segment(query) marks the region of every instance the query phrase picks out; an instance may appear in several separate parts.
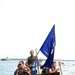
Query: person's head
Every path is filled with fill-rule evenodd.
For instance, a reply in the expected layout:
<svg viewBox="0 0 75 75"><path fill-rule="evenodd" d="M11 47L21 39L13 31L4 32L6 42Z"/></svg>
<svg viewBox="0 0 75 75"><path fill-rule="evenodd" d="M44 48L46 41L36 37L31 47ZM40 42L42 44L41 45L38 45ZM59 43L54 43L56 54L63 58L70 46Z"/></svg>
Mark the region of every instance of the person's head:
<svg viewBox="0 0 75 75"><path fill-rule="evenodd" d="M21 61L19 63L20 68L24 68L24 63L25 62Z"/></svg>
<svg viewBox="0 0 75 75"><path fill-rule="evenodd" d="M53 62L52 64L52 68L53 66L55 69L56 65L56 62Z"/></svg>
<svg viewBox="0 0 75 75"><path fill-rule="evenodd" d="M18 69L21 69L21 65L19 64L17 65Z"/></svg>
<svg viewBox="0 0 75 75"><path fill-rule="evenodd" d="M34 56L34 51L32 50L30 50L30 55L33 56Z"/></svg>

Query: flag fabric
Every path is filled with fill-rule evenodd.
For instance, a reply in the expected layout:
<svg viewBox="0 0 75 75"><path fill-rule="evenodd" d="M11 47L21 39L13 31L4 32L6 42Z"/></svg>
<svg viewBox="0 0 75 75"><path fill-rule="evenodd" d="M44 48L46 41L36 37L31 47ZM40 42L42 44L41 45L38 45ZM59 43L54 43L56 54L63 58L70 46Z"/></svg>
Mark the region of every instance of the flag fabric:
<svg viewBox="0 0 75 75"><path fill-rule="evenodd" d="M39 67L39 61L37 56L36 59L35 59L31 69L29 70L31 70L31 74L34 75L36 75L37 70Z"/></svg>
<svg viewBox="0 0 75 75"><path fill-rule="evenodd" d="M31 75L36 75L36 62L37 64L36 58L35 60L30 70L31 70Z"/></svg>
<svg viewBox="0 0 75 75"><path fill-rule="evenodd" d="M51 30L43 44L40 49L43 54L47 57L47 60L45 62L43 66L45 67L49 67L50 68L52 64L54 57L54 51L56 43L55 36L55 26L54 24Z"/></svg>

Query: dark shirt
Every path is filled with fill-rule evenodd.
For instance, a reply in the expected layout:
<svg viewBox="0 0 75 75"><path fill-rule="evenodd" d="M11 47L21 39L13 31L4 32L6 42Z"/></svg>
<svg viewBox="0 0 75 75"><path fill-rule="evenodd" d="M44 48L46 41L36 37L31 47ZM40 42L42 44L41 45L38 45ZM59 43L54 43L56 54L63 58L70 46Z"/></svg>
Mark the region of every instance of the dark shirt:
<svg viewBox="0 0 75 75"><path fill-rule="evenodd" d="M19 75L28 75L28 74L25 70L21 69L17 69L14 73L14 75L18 74Z"/></svg>
<svg viewBox="0 0 75 75"><path fill-rule="evenodd" d="M34 58L35 57L32 56L28 57L28 63L29 65L33 63L34 62Z"/></svg>

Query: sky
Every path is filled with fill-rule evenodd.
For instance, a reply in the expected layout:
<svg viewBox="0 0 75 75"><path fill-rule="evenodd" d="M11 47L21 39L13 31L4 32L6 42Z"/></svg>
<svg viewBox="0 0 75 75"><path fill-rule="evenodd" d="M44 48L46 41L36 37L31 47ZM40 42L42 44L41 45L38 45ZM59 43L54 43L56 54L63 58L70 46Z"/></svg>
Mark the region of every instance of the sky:
<svg viewBox="0 0 75 75"><path fill-rule="evenodd" d="M51 29L54 24L55 24L56 41L56 45L54 59L62 59L75 60L75 33L74 35L75 29L75 4L74 0L0 0L0 58L6 58L4 57L15 58L26 58L30 55L29 51L32 50L34 50L36 56L36 52L35 49L37 49L37 53L38 52L43 43ZM45 58L45 56L40 52L39 51L38 58Z"/></svg>

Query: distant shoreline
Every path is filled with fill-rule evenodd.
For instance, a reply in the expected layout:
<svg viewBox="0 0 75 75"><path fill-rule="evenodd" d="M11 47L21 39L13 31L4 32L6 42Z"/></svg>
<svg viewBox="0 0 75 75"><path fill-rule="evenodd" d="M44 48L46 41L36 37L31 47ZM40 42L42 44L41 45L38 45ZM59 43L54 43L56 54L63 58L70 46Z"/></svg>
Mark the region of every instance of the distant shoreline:
<svg viewBox="0 0 75 75"><path fill-rule="evenodd" d="M75 61L75 60L71 60L61 59L54 59L54 61ZM24 59L20 58L21 59L17 58L12 58L8 60L27 60L28 59ZM7 60L6 58L1 58L3 59L0 59L1 60ZM47 59L42 59L40 60L45 61Z"/></svg>

